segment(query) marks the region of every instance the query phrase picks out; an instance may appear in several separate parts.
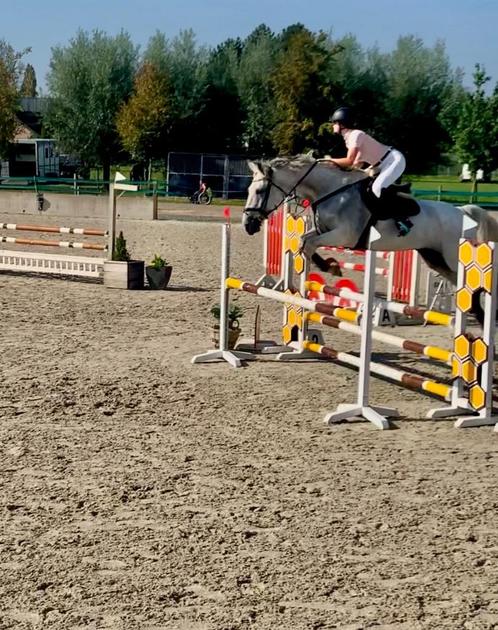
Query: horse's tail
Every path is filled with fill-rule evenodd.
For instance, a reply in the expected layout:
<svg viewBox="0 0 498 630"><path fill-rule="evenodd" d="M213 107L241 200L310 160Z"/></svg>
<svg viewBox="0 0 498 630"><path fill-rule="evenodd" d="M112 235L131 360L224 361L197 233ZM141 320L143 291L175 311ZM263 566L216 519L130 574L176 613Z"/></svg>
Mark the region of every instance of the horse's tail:
<svg viewBox="0 0 498 630"><path fill-rule="evenodd" d="M478 224L476 239L480 242L486 242L490 241L494 242L498 242L498 222L490 216L489 212L476 205L469 204L467 205L461 206L462 211L473 219Z"/></svg>

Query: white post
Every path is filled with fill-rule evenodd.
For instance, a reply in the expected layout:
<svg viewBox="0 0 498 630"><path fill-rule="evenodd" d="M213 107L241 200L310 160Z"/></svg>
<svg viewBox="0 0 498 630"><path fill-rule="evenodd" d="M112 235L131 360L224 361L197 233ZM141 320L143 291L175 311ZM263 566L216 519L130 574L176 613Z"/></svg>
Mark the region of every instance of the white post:
<svg viewBox="0 0 498 630"><path fill-rule="evenodd" d="M420 280L420 258L418 252L414 250L412 253L412 263L410 285L410 289L409 306L419 306Z"/></svg>
<svg viewBox="0 0 498 630"><path fill-rule="evenodd" d="M230 241L230 225L227 221L222 227L222 248L221 271L220 298L220 334L219 349L223 351L228 350L228 319L229 297L229 291L226 286L226 280L229 276Z"/></svg>
<svg viewBox="0 0 498 630"><path fill-rule="evenodd" d="M375 281L376 277L375 270L376 254L370 249L371 242L369 248L365 253L364 293L364 303L361 324L361 344L357 399L356 403L339 405L336 412L327 414L324 420L329 425L351 418L358 417L370 421L379 429L386 429L390 428L388 417L399 417L399 411L390 408L371 406L369 402L369 386L371 357L373 317L373 310L375 303ZM371 240L376 240L377 230L371 229Z"/></svg>
<svg viewBox="0 0 498 630"><path fill-rule="evenodd" d="M237 351L228 349L228 322L229 300L229 290L226 285L226 282L229 277L230 269L230 233L231 227L228 219L229 215L225 209L225 216L227 216L227 220L222 226L221 278L220 291L220 331L219 349L194 356L191 360L191 363L203 363L221 359L227 362L233 367L237 368L242 366L242 361L254 359L254 355L248 352Z"/></svg>
<svg viewBox="0 0 498 630"><path fill-rule="evenodd" d="M116 226L116 200L115 195L114 184L110 183L109 188L108 211L108 260L112 260L115 248Z"/></svg>

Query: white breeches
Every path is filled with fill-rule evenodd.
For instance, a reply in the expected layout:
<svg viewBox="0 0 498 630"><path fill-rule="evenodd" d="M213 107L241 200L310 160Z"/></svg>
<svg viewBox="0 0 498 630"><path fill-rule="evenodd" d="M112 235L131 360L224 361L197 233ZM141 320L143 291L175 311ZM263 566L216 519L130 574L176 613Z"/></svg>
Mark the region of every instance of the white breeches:
<svg viewBox="0 0 498 630"><path fill-rule="evenodd" d="M397 180L404 172L406 165L406 161L402 153L396 149L392 149L388 155L380 165L380 172L372 184L372 192L378 197L380 197L382 189L386 188Z"/></svg>

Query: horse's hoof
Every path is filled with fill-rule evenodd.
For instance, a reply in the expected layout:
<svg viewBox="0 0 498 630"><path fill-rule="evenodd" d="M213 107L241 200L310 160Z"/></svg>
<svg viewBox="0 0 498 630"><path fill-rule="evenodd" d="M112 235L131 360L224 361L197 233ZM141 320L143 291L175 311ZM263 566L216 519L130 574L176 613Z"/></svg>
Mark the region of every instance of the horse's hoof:
<svg viewBox="0 0 498 630"><path fill-rule="evenodd" d="M325 260L328 265L328 270L331 275L341 277L343 276L339 263L336 259L332 258L329 258Z"/></svg>

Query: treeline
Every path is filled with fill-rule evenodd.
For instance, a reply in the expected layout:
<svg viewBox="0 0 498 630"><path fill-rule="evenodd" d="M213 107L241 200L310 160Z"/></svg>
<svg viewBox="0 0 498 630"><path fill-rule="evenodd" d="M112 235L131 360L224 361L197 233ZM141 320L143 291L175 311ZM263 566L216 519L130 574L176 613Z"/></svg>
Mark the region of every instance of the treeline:
<svg viewBox="0 0 498 630"><path fill-rule="evenodd" d="M310 150L338 155L343 148L327 122L334 109L343 103L354 107L360 127L405 153L409 172L424 173L453 154L473 169L482 168L488 173L498 167L498 91L486 94L487 77L483 68L476 64L473 91L463 89L461 70L452 68L442 41L430 48L414 36L400 37L394 50L385 54L376 48L364 49L353 34L337 40L322 32L315 33L297 23L276 34L263 24L244 39L230 39L213 48L198 45L193 31L183 31L170 41L158 30L141 52L125 31L114 37L100 31L79 33L65 46L53 47L47 84L52 103L44 123L46 133L56 138L65 152L79 155L84 164L103 167L106 178L111 164L128 158L145 162L164 159L169 151L216 152L255 155L292 154ZM21 59L27 51L15 52L5 41L0 44L0 154L12 136L12 120L21 90L37 84L31 68L28 79Z"/></svg>

